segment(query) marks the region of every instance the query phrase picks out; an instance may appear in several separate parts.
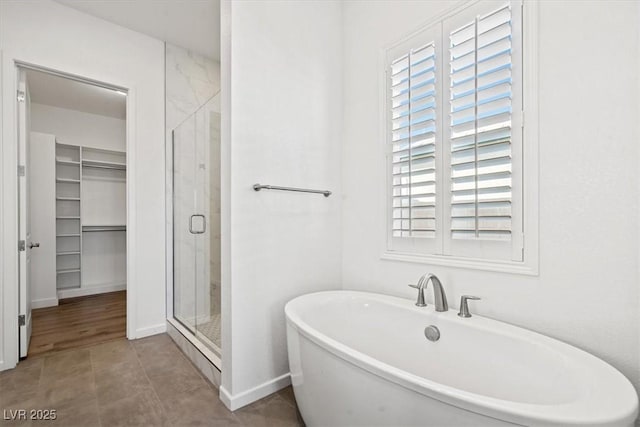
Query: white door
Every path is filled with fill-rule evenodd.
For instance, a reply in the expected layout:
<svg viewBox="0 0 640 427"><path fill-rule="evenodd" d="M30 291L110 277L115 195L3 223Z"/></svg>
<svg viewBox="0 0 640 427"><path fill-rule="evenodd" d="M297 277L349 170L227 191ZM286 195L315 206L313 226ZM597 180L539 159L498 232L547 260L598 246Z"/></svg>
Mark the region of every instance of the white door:
<svg viewBox="0 0 640 427"><path fill-rule="evenodd" d="M19 69L17 105L18 116L19 176L18 182L19 192L19 277L19 354L20 358L26 358L31 334L31 309L30 286L30 275L31 249L40 245L31 242L29 202L29 136L30 122L29 118L30 100L25 70Z"/></svg>

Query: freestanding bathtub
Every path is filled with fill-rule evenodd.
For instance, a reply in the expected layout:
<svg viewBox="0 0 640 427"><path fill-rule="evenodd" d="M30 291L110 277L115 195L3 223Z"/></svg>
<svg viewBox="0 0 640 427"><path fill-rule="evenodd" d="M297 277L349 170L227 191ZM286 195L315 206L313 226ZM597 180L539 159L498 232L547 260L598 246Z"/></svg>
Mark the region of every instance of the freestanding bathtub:
<svg viewBox="0 0 640 427"><path fill-rule="evenodd" d="M305 295L290 301L286 306L288 353L294 393L303 418L308 426L504 426L508 425L551 426L587 425L598 426L632 426L638 412L638 398L630 382L618 371L600 359L567 344L533 332L479 316L459 318L455 309L439 313L430 306L418 309L410 300L369 293L346 291L333 291ZM430 325L436 326L441 333L439 341L428 341L423 330Z"/></svg>

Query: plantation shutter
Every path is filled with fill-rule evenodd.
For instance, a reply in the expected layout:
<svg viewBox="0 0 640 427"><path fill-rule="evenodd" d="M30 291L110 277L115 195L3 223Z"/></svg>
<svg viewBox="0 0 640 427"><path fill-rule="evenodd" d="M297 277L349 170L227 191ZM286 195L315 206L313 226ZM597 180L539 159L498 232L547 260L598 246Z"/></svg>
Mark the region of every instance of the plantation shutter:
<svg viewBox="0 0 640 427"><path fill-rule="evenodd" d="M512 133L511 16L509 5L474 21L450 34L450 72L451 90L450 139L451 161L451 238L470 239L478 238L495 239L511 239L511 137Z"/></svg>
<svg viewBox="0 0 640 427"><path fill-rule="evenodd" d="M522 168L522 44L521 1L484 0L464 8L387 50L388 175L390 195L388 241L388 250L414 254L437 255L507 261L523 261Z"/></svg>
<svg viewBox="0 0 640 427"><path fill-rule="evenodd" d="M489 9L485 6L471 8L465 16L460 16L443 26L448 39L448 108L447 129L448 153L447 166L449 170L447 221L449 237L445 246L445 253L483 258L514 259L512 243L514 233L520 233L518 204L521 195L514 196L514 183L519 183L520 165L515 164L514 159L520 153L521 129L521 77L515 81L514 76L521 71L515 63L521 54L513 48L520 39L514 36L514 27L519 30L519 13L514 14L512 2L493 3Z"/></svg>
<svg viewBox="0 0 640 427"><path fill-rule="evenodd" d="M436 45L432 42L391 61L391 95L392 197L392 236L397 237L435 237L436 175L435 153L436 117Z"/></svg>

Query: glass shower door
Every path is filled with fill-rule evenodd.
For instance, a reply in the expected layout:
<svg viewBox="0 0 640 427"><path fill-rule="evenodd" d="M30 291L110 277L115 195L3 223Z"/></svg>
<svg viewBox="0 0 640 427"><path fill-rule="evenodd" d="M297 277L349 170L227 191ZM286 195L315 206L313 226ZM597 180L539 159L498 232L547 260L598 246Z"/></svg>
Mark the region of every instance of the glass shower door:
<svg viewBox="0 0 640 427"><path fill-rule="evenodd" d="M220 250L219 142L220 138L219 125L219 114L215 111L217 103L215 97L173 130L173 221L174 251L174 317L202 342L219 355L220 351Z"/></svg>
<svg viewBox="0 0 640 427"><path fill-rule="evenodd" d="M174 287L173 291L174 307L174 317L194 334L196 330L196 280L197 274L196 241L198 234L193 234L192 217L195 213L195 197L197 190L195 136L195 116L191 116L173 131L173 237Z"/></svg>

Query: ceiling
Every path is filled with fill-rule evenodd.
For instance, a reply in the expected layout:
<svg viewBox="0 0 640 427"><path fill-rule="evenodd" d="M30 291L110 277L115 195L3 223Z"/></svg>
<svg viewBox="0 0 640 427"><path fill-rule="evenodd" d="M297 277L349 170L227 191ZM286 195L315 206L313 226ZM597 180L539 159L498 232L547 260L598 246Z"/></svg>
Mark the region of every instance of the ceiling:
<svg viewBox="0 0 640 427"><path fill-rule="evenodd" d="M94 16L133 30L201 54L218 61L220 57L220 0L66 0L56 0L57 2Z"/></svg>
<svg viewBox="0 0 640 427"><path fill-rule="evenodd" d="M31 101L30 102L106 116L122 119L126 119L126 95L120 92L76 81L37 71L27 70L27 77Z"/></svg>

